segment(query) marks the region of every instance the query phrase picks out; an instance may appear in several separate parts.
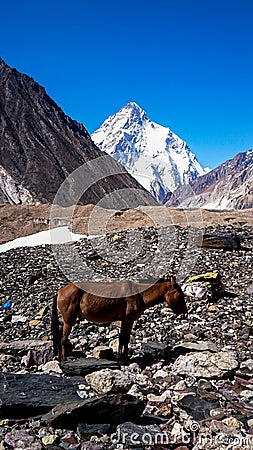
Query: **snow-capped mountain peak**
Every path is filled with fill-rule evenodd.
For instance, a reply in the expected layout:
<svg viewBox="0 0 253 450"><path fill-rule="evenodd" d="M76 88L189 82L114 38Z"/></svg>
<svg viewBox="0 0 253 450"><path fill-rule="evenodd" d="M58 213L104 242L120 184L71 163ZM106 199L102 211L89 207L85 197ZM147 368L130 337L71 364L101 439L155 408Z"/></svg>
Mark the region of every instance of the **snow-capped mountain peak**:
<svg viewBox="0 0 253 450"><path fill-rule="evenodd" d="M194 179L206 172L189 148L187 144L167 127L162 126L150 120L145 112L139 105L134 102L129 102L116 113L106 119L99 129L92 134L92 138L98 147L109 154L121 163L145 188L151 192L160 203L164 202L170 192L174 191L177 187Z"/></svg>
<svg viewBox="0 0 253 450"><path fill-rule="evenodd" d="M146 114L146 113L137 103L133 102L130 102L121 108L117 114L114 114L114 116L121 114L123 117L123 115L131 119L136 119L138 123L139 122L146 120L149 120Z"/></svg>

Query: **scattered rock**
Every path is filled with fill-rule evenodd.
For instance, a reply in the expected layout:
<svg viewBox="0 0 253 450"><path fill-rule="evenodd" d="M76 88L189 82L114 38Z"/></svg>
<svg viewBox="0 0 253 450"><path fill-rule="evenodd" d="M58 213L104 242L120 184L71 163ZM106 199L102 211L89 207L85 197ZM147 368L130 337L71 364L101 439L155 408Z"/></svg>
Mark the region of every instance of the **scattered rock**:
<svg viewBox="0 0 253 450"><path fill-rule="evenodd" d="M246 293L250 295L251 294L253 294L253 283L249 285L246 291Z"/></svg>
<svg viewBox="0 0 253 450"><path fill-rule="evenodd" d="M78 436L72 431L66 431L62 437L61 435L61 450L62 448L73 449L79 449L79 443L78 445L79 440Z"/></svg>
<svg viewBox="0 0 253 450"><path fill-rule="evenodd" d="M30 351L40 352L45 351L52 350L52 345L53 347L52 341L34 340L29 339L25 339L23 340L15 341L15 340L8 342L0 342L0 353L6 353L23 355Z"/></svg>
<svg viewBox="0 0 253 450"><path fill-rule="evenodd" d="M228 417L224 419L223 418L222 422L229 427L231 427L241 429L243 425L242 422L241 422L237 419L233 417Z"/></svg>
<svg viewBox="0 0 253 450"><path fill-rule="evenodd" d="M42 446L39 440L35 438L35 436L28 430L24 430L20 429L22 430L14 430L6 434L4 440L5 443L13 448L13 449L18 450L24 449L27 450L41 450Z"/></svg>
<svg viewBox="0 0 253 450"><path fill-rule="evenodd" d="M208 307L208 311L214 313L219 311L219 308L215 305L211 305Z"/></svg>
<svg viewBox="0 0 253 450"><path fill-rule="evenodd" d="M193 450L209 450L207 449L216 450L237 450L241 449L246 450L252 450L252 437L245 432L241 432L237 427L232 426L228 426L222 421L212 420L210 421L206 421L205 425L199 427L197 439L197 444L194 445Z"/></svg>
<svg viewBox="0 0 253 450"><path fill-rule="evenodd" d="M203 351L218 352L218 348L217 347L213 342L209 341L205 342L183 342L174 346L173 350L176 355L176 356L181 355L183 355L190 352L194 352L196 351L198 352Z"/></svg>
<svg viewBox="0 0 253 450"><path fill-rule="evenodd" d="M128 391L133 383L133 378L129 375L119 370L106 369L102 369L102 370L86 375L85 379L90 386L99 394L111 393L126 392Z"/></svg>
<svg viewBox="0 0 253 450"><path fill-rule="evenodd" d="M88 358L80 358L77 360L71 360L69 359L61 363L61 367L63 371L66 375L72 375L70 376L79 375L84 376L95 371L98 371L107 368L114 370L119 368L119 363L116 361L112 361L104 359Z"/></svg>
<svg viewBox="0 0 253 450"><path fill-rule="evenodd" d="M185 446L178 446L180 447L176 447L175 450L189 450L189 448Z"/></svg>
<svg viewBox="0 0 253 450"><path fill-rule="evenodd" d="M253 418L252 418L248 420L247 419L247 424L249 428L252 428L253 426Z"/></svg>
<svg viewBox="0 0 253 450"><path fill-rule="evenodd" d="M182 356L177 359L173 365L171 370L173 374L180 375L188 375L200 378L217 378L222 377L230 372L234 370L238 367L238 361L235 356L234 352L225 351L221 351L216 353L212 353L209 351L202 352L198 352L192 353Z"/></svg>
<svg viewBox="0 0 253 450"><path fill-rule="evenodd" d="M199 396L190 395L186 395L180 400L179 400L178 404L181 408L186 410L193 418L193 419L198 421L206 419L210 417L210 411L215 408L217 408L220 406L218 401L214 402L210 402L198 397Z"/></svg>
<svg viewBox="0 0 253 450"><path fill-rule="evenodd" d="M9 361L9 363L14 360L13 356L8 354L0 354L0 362L4 362L2 363L7 364Z"/></svg>
<svg viewBox="0 0 253 450"><path fill-rule="evenodd" d="M45 445L50 445L55 444L58 440L59 439L58 436L54 435L46 435L42 437L42 443Z"/></svg>
<svg viewBox="0 0 253 450"><path fill-rule="evenodd" d="M111 427L111 425L109 424L90 424L80 423L82 424L78 424L77 431L81 438L86 440L91 438L91 436L96 435L100 435L108 433Z"/></svg>
<svg viewBox="0 0 253 450"><path fill-rule="evenodd" d="M54 360L55 361L50 361L43 365L39 366L39 369L44 373L49 374L54 373L58 374L62 374L62 370L58 361Z"/></svg>
<svg viewBox="0 0 253 450"><path fill-rule="evenodd" d="M53 350L52 346L44 346L46 347L40 349L34 350L29 350L27 354L25 362L25 366L28 368L34 366L39 366L44 365L53 359Z"/></svg>
<svg viewBox="0 0 253 450"><path fill-rule="evenodd" d="M170 417L172 412L172 407L171 400L164 400L161 396L157 398L152 400L149 400L146 406L145 411L146 414L152 414L155 416Z"/></svg>
<svg viewBox="0 0 253 450"><path fill-rule="evenodd" d="M247 360L242 362L240 366L240 371L241 371L245 374L249 376L253 376L253 359L249 359Z"/></svg>
<svg viewBox="0 0 253 450"><path fill-rule="evenodd" d="M94 442L87 441L89 442L82 442L81 445L80 449L83 450L106 450L106 448L103 444L99 444Z"/></svg>
<svg viewBox="0 0 253 450"><path fill-rule="evenodd" d="M150 342L152 341L142 344L141 349L143 352L146 358L149 358L150 362L152 362L156 360L164 359L168 359L171 355L171 349L169 346L159 342Z"/></svg>
<svg viewBox="0 0 253 450"><path fill-rule="evenodd" d="M93 349L93 354L94 358L101 359L111 360L115 360L116 359L114 354L112 348L111 348L107 346L98 346Z"/></svg>

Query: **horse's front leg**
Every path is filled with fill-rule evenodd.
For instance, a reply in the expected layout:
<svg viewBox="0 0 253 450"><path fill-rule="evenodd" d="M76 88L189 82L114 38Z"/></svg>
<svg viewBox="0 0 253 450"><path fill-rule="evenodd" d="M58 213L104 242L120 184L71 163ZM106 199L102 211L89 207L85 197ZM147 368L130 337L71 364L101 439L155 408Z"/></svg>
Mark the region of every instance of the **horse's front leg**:
<svg viewBox="0 0 253 450"><path fill-rule="evenodd" d="M128 347L130 339L131 332L133 324L134 321L130 318L126 318L122 321L121 325L121 329L119 337L119 341L118 358L121 360L127 361L128 359Z"/></svg>
<svg viewBox="0 0 253 450"><path fill-rule="evenodd" d="M121 360L122 358L123 351L125 340L124 333L124 329L123 320L121 323L121 327L119 337L118 354L118 359Z"/></svg>

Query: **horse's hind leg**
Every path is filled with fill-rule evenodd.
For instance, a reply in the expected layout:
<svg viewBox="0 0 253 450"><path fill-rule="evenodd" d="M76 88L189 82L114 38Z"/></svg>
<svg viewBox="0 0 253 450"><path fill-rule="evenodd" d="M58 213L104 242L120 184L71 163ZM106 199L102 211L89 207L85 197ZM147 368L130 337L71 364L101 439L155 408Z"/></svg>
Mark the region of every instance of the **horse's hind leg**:
<svg viewBox="0 0 253 450"><path fill-rule="evenodd" d="M74 325L71 325L65 322L63 322L62 332L61 343L61 359L65 360L67 356L67 351L69 347L69 343L70 345L68 338L72 329L72 326Z"/></svg>
<svg viewBox="0 0 253 450"><path fill-rule="evenodd" d="M67 353L71 346L71 344L68 339L73 326L75 325L78 316L80 312L78 298L72 299L68 298L61 302L61 310L63 322L61 340L61 357L63 360L67 358Z"/></svg>

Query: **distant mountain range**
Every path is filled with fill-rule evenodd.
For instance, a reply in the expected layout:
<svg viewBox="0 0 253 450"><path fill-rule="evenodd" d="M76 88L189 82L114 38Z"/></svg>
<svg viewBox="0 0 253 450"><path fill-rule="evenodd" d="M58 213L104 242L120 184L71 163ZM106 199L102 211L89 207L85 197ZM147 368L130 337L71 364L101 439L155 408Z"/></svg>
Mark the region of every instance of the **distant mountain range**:
<svg viewBox="0 0 253 450"><path fill-rule="evenodd" d="M251 150L237 155L232 159L225 162L213 170L203 168L189 148L187 144L168 128L159 125L149 119L144 111L136 103L132 102L124 106L120 111L106 119L99 129L94 132L91 136L100 149L106 152L122 164L155 198L159 202L167 206L191 208L200 207L210 209L241 209L253 207L253 151Z"/></svg>
<svg viewBox="0 0 253 450"><path fill-rule="evenodd" d="M160 125L150 120L143 109L134 102L130 102L116 113L105 120L99 129L92 133L92 138L98 147L120 162L133 177L152 194L159 203L164 203L169 195L178 187L193 180L207 172L201 165L186 143L168 128Z"/></svg>
<svg viewBox="0 0 253 450"><path fill-rule="evenodd" d="M178 206L187 208L202 207L209 209L244 209L253 207L253 150L237 154L234 158L227 161L208 173L189 183L176 189L167 202L165 206Z"/></svg>
<svg viewBox="0 0 253 450"><path fill-rule="evenodd" d="M253 150L241 153L213 170L203 168L185 142L169 129L151 121L143 110L135 102L130 102L117 113L109 118L90 136L84 126L66 116L59 106L47 95L46 90L28 76L10 68L0 57L0 202L16 204L52 203L59 188L69 175L76 169L85 164L90 164L89 178L95 181L80 198L79 204L98 203L99 199L111 198L111 192L119 191L118 197L114 197L110 202L110 207L118 207L117 198L121 200L120 208L134 207L140 205L157 205L157 201L167 206L198 207L213 209L241 209L253 207ZM93 162L99 157L106 157L106 165L97 172ZM79 186L69 185L70 194L80 189L81 179ZM64 200L66 205L71 204L71 195ZM128 192L124 199L120 192ZM109 172L114 175L106 176Z"/></svg>
<svg viewBox="0 0 253 450"><path fill-rule="evenodd" d="M20 73L15 69L11 68L0 58L0 201L15 204L21 203L30 204L37 202L46 203L52 203L56 193L63 181L76 169L86 163L104 155L95 145L84 126L76 122L64 114L60 107L47 95L46 90L28 76ZM107 172L104 167L104 176L111 171L114 175L101 179L87 190L80 200L80 204L96 203L107 194L119 189L131 188L134 198L134 189L138 189L137 204L157 204L144 188L118 163L108 156L107 161ZM91 170L91 178L95 180L98 175ZM75 186L71 186L72 192L76 190ZM67 205L70 199L66 198ZM128 207L128 201L124 205Z"/></svg>

